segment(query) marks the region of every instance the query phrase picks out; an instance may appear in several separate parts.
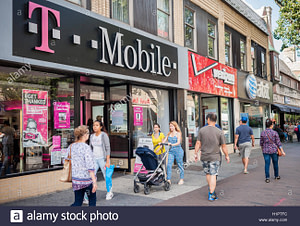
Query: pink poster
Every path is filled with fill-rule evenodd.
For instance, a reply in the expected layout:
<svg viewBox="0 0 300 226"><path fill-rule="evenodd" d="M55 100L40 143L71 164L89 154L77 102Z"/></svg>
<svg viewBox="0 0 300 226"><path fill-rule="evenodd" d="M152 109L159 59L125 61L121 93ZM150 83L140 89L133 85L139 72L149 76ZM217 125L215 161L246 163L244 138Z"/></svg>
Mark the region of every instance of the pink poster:
<svg viewBox="0 0 300 226"><path fill-rule="evenodd" d="M53 142L52 147L53 145L53 149L61 148L61 137L59 136L53 136L52 138Z"/></svg>
<svg viewBox="0 0 300 226"><path fill-rule="evenodd" d="M143 107L134 107L134 126L143 126Z"/></svg>
<svg viewBox="0 0 300 226"><path fill-rule="evenodd" d="M54 128L57 129L65 129L70 128L70 103L68 102L55 102L53 103L54 107Z"/></svg>
<svg viewBox="0 0 300 226"><path fill-rule="evenodd" d="M23 89L22 92L22 98L23 120L23 147L46 146L48 145L48 91L29 90Z"/></svg>

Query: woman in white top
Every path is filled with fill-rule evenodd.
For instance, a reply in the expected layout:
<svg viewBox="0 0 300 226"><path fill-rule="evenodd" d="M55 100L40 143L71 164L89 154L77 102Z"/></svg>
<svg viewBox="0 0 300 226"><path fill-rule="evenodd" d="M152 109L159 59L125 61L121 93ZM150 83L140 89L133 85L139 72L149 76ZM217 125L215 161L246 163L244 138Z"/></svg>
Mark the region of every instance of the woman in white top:
<svg viewBox="0 0 300 226"><path fill-rule="evenodd" d="M102 122L96 120L93 124L93 129L94 133L90 136L90 145L93 151L93 155L95 164L95 172L96 174L99 169L100 168L103 175L104 179L106 178L106 167L110 167L110 141L104 126ZM112 189L111 191L107 191L106 197L106 201L112 199L113 195ZM84 197L87 198L87 196Z"/></svg>

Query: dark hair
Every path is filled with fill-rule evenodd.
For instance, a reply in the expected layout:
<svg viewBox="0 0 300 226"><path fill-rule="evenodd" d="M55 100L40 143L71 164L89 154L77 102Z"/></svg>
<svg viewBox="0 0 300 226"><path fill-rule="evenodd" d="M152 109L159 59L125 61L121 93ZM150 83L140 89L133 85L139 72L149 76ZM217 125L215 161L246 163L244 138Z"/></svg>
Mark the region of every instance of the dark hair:
<svg viewBox="0 0 300 226"><path fill-rule="evenodd" d="M96 120L95 119L94 123L97 122L98 122L101 127L102 127L101 130L102 131L106 133L107 133L107 131L102 121Z"/></svg>
<svg viewBox="0 0 300 226"><path fill-rule="evenodd" d="M273 124L273 121L269 119L267 119L266 122L266 128L270 128Z"/></svg>
<svg viewBox="0 0 300 226"><path fill-rule="evenodd" d="M10 124L8 120L5 120L4 123L4 125L10 126Z"/></svg>
<svg viewBox="0 0 300 226"><path fill-rule="evenodd" d="M215 122L217 121L217 115L214 113L208 113L206 117L206 120L210 119L210 121Z"/></svg>
<svg viewBox="0 0 300 226"><path fill-rule="evenodd" d="M87 126L92 126L93 125L93 121L90 117L87 122Z"/></svg>
<svg viewBox="0 0 300 226"><path fill-rule="evenodd" d="M153 128L156 124L159 128L159 132L161 132L160 129L160 125L158 123L154 123Z"/></svg>

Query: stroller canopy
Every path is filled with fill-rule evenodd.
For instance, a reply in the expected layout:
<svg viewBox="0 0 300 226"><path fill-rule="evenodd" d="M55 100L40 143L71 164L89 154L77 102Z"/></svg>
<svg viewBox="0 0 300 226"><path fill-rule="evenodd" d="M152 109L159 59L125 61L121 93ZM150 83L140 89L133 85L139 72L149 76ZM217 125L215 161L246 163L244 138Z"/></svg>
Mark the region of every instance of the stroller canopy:
<svg viewBox="0 0 300 226"><path fill-rule="evenodd" d="M158 163L157 156L153 151L148 148L144 147L138 147L136 150L136 154L140 157L143 164L147 171L148 170L154 170L158 167Z"/></svg>

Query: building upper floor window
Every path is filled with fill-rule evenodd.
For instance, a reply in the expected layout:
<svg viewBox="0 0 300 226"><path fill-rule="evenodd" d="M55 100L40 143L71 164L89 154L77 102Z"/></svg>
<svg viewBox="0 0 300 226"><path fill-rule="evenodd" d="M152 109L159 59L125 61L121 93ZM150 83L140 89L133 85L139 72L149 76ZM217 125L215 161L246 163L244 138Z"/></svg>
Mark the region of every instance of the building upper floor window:
<svg viewBox="0 0 300 226"><path fill-rule="evenodd" d="M265 78L267 76L266 65L266 54L263 52L261 52L261 64L262 72L261 70L262 74L263 75L261 76Z"/></svg>
<svg viewBox="0 0 300 226"><path fill-rule="evenodd" d="M232 60L231 54L232 56L231 51L231 33L227 31L225 31L225 64L232 66L231 65Z"/></svg>
<svg viewBox="0 0 300 226"><path fill-rule="evenodd" d="M191 49L195 49L195 43L194 45L195 40L194 38L195 32L194 34L195 29L194 18L194 11L193 11L185 6L184 17L185 25L184 23L185 35L185 47L187 47Z"/></svg>
<svg viewBox="0 0 300 226"><path fill-rule="evenodd" d="M213 22L209 21L208 22L208 56L214 58L216 58L216 26Z"/></svg>
<svg viewBox="0 0 300 226"><path fill-rule="evenodd" d="M167 39L169 38L169 27L170 13L170 9L169 0L157 0L157 28L158 36L160 36Z"/></svg>
<svg viewBox="0 0 300 226"><path fill-rule="evenodd" d="M292 80L291 84L291 88L296 89L297 89L297 82L294 80Z"/></svg>
<svg viewBox="0 0 300 226"><path fill-rule="evenodd" d="M112 18L123 22L129 24L129 0L112 0L111 6L112 8Z"/></svg>
<svg viewBox="0 0 300 226"><path fill-rule="evenodd" d="M246 60L246 42L244 40L240 40L240 49L241 65L241 70L247 71L245 70L247 70L246 63L247 65Z"/></svg>
<svg viewBox="0 0 300 226"><path fill-rule="evenodd" d="M279 59L277 55L274 55L274 78L277 78L278 79L280 75L279 74Z"/></svg>
<svg viewBox="0 0 300 226"><path fill-rule="evenodd" d="M251 68L253 73L255 74L257 73L256 58L256 50L254 46L251 46Z"/></svg>

